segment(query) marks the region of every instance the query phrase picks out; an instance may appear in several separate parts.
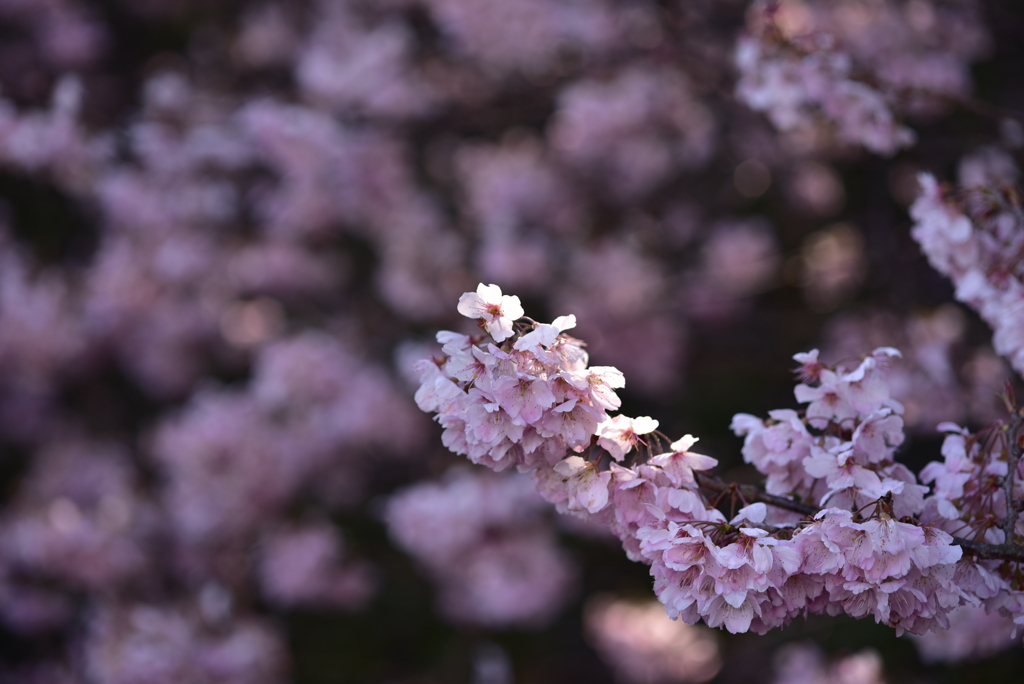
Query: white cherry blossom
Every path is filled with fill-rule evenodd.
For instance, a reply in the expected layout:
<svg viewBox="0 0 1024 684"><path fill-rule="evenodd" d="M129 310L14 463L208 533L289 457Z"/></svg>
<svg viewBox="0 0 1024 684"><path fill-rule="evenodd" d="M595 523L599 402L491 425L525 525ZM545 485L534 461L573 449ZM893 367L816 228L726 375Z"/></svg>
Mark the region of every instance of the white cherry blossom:
<svg viewBox="0 0 1024 684"><path fill-rule="evenodd" d="M484 328L493 339L500 343L513 335L513 322L525 314L518 297L503 295L499 286L495 285L486 285L480 283L475 293L464 293L460 298L457 311L465 317L481 320Z"/></svg>

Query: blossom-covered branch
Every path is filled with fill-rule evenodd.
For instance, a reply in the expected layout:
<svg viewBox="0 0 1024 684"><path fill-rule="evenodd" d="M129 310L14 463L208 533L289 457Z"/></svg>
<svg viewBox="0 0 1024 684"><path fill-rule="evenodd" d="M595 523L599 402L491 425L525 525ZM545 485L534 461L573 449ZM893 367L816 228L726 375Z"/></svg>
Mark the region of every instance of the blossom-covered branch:
<svg viewBox="0 0 1024 684"><path fill-rule="evenodd" d="M464 293L458 308L490 335L476 337L449 332L438 333L444 356L419 363L421 386L415 397L421 409L436 413L445 446L497 471L512 467L532 474L538 491L561 511L601 522L619 537L629 558L650 564L655 591L671 617L726 628L731 632L764 631L811 612L871 617L904 633L948 627L948 612L963 604L984 605L1024 622L1024 594L1015 587L1023 549L1004 536L997 512L1007 511L1016 529L1020 481L1007 473L1020 465L1007 451L947 423L943 462L932 462L921 475L925 482L936 482L933 493L893 457L903 438L902 405L892 397L883 374L899 351L880 347L851 368L826 366L815 351L797 355L799 379L795 394L805 410L777 409L766 419L737 413L731 428L744 438L743 458L767 476L765 490L726 483L706 473L718 461L690 450L697 440L687 434L661 454L657 420L611 414L622 405L615 391L625 380L615 368L589 366L583 342L564 334L576 324L571 315L543 325L523 318L518 298L505 296L497 286L481 284L476 293ZM1004 483L1012 491L1001 501Z"/></svg>
<svg viewBox="0 0 1024 684"><path fill-rule="evenodd" d="M934 268L951 279L956 287L956 297L976 310L994 330L993 344L997 352L1007 358L1018 373L1024 373L1024 261L1020 258L1024 245L1024 219L1019 190L1015 187L1019 172L1011 156L996 148L986 148L964 159L961 164L961 182L955 187L941 185L933 174L923 173L919 176L921 191L910 210L914 223L911 233Z"/></svg>

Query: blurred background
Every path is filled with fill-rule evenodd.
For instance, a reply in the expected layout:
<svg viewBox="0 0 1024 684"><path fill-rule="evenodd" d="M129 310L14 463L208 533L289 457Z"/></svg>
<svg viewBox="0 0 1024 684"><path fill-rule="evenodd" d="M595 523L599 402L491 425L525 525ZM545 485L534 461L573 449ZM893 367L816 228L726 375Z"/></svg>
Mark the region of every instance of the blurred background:
<svg viewBox="0 0 1024 684"><path fill-rule="evenodd" d="M756 481L728 427L733 414L794 407L791 355L817 347L834 364L887 344L905 353L888 378L907 413L903 460L915 471L938 455L941 420L978 428L1002 416L995 396L1013 373L990 348L991 332L928 265L908 233L920 170L947 180L1021 155L1024 102L1024 8L997 0L657 0L0 0L0 683L420 683L921 682L1016 682L1024 668L1024 649L1001 618L962 614L951 632L916 639L849 618L814 617L767 635L734 635L668 621L643 566L631 563L605 532L554 515L526 480L473 468L441 445L439 428L415 408L413 362L438 351L437 329L472 330L455 310L459 295L484 281L521 297L528 315L542 322L572 312L595 365L615 365L626 374L623 413L654 416L670 436L693 433L727 480ZM842 139L826 119L781 129L736 96L738 36L754 35L770 4L783 33L831 36L915 134L917 143L884 157ZM927 93L907 97L905 83L928 83Z"/></svg>

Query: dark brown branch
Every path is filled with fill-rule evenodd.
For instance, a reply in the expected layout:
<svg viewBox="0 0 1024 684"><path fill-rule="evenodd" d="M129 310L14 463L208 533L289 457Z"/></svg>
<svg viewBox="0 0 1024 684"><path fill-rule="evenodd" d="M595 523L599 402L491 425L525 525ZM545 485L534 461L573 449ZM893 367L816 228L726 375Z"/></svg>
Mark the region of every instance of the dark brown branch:
<svg viewBox="0 0 1024 684"><path fill-rule="evenodd" d="M979 559L1002 560L1024 563L1024 547L1016 544L1006 544L996 545L953 537L954 543L962 547L965 553L972 555Z"/></svg>
<svg viewBox="0 0 1024 684"><path fill-rule="evenodd" d="M727 483L719 478L714 476L702 473L694 473L698 485L706 489L719 493L724 493L734 488L738 490L745 500L752 502L761 502L808 516L812 516L819 512L819 508L800 503L786 498L769 494L754 485L741 485L733 483Z"/></svg>
<svg viewBox="0 0 1024 684"><path fill-rule="evenodd" d="M1020 122L1024 122L1024 116L1019 112L1003 108L971 98L952 95L935 93L924 89L917 89L924 94L942 99L974 114L994 120L1008 119L1014 119Z"/></svg>
<svg viewBox="0 0 1024 684"><path fill-rule="evenodd" d="M1020 506L1014 501L1014 481L1017 468L1021 458L1020 433L1024 419L1020 414L1016 412L1007 432L1008 441L1007 450L1008 470L1004 480L1004 494L1006 509L1006 516L1003 527L1005 542L1010 543L1014 542L1016 521L1021 511Z"/></svg>

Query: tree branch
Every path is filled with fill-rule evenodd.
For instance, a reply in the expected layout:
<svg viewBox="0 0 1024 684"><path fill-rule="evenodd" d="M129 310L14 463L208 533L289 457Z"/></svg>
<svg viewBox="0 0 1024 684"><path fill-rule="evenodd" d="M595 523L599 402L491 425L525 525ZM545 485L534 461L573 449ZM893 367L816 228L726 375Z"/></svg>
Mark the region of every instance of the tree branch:
<svg viewBox="0 0 1024 684"><path fill-rule="evenodd" d="M733 483L728 483L718 477L695 471L694 475L698 485L709 490L719 493L725 492L732 488L737 488L746 501L761 502L808 516L812 516L819 512L819 508L801 503L782 497L768 494L755 485L741 485Z"/></svg>
<svg viewBox="0 0 1024 684"><path fill-rule="evenodd" d="M1006 511L1006 516L1003 527L1005 544L1010 544L1014 543L1016 522L1021 510L1014 500L1014 481L1017 468L1021 458L1020 432L1024 419L1016 411L1008 431L1007 465L1008 471L1003 482Z"/></svg>
<svg viewBox="0 0 1024 684"><path fill-rule="evenodd" d="M972 555L979 559L1001 560L1024 563L1024 547L1016 544L1008 543L998 545L968 540L962 538L954 537L953 542L962 547L965 553Z"/></svg>

